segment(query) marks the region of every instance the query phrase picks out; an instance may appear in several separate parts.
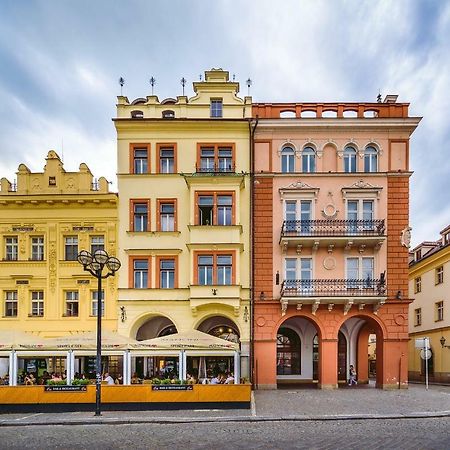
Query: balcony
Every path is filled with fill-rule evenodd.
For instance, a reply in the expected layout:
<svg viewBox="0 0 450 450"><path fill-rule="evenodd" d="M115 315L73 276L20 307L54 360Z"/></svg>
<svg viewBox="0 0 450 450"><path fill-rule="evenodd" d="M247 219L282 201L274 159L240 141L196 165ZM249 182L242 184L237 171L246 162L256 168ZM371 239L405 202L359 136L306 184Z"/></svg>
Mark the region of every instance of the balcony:
<svg viewBox="0 0 450 450"><path fill-rule="evenodd" d="M312 247L316 249L320 246L345 247L348 249L354 245L375 247L379 249L386 238L385 233L385 223L384 219L370 220L340 220L320 219L318 220L288 220L283 222L280 239L280 244L285 248L299 246Z"/></svg>
<svg viewBox="0 0 450 450"><path fill-rule="evenodd" d="M203 164L205 163L196 164L196 173L211 174L217 175L218 174L235 174L235 162L225 162L227 163L211 164Z"/></svg>
<svg viewBox="0 0 450 450"><path fill-rule="evenodd" d="M320 305L325 304L330 312L336 304L344 304L344 315L356 304L361 311L367 305L372 305L375 314L386 299L386 280L383 272L379 279L326 279L296 280L287 280L283 281L280 292L282 309L283 314L285 313L289 304L296 304L299 311L303 305L312 305L312 312L314 315Z"/></svg>
<svg viewBox="0 0 450 450"><path fill-rule="evenodd" d="M214 304L218 304L227 306L232 308L237 316L240 310L241 300L243 293L240 285L190 285L190 304L191 310L194 315L197 314L197 308Z"/></svg>

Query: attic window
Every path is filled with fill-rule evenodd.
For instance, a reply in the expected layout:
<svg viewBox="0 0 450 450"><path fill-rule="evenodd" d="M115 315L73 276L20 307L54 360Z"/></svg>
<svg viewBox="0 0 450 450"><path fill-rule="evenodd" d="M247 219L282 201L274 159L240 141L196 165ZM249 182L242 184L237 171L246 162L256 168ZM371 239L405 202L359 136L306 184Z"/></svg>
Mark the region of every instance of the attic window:
<svg viewBox="0 0 450 450"><path fill-rule="evenodd" d="M223 105L222 99L217 98L215 99L211 99L210 108L210 117L215 118L217 118L222 117L222 113Z"/></svg>
<svg viewBox="0 0 450 450"><path fill-rule="evenodd" d="M56 177L54 176L50 176L49 179L49 186L56 186Z"/></svg>
<svg viewBox="0 0 450 450"><path fill-rule="evenodd" d="M134 118L143 118L144 116L143 111L137 110L135 110L131 112L131 117Z"/></svg>
<svg viewBox="0 0 450 450"><path fill-rule="evenodd" d="M162 118L167 119L171 119L175 118L175 112L172 110L166 110L162 111Z"/></svg>

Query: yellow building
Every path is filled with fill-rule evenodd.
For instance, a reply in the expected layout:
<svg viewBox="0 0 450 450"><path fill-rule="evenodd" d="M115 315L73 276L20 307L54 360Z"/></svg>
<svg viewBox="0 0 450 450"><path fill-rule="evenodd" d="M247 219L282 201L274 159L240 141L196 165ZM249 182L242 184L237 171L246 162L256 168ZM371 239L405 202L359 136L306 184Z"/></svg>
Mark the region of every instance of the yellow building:
<svg viewBox="0 0 450 450"><path fill-rule="evenodd" d="M2 300L0 330L17 330L31 332L47 337L58 336L77 331L92 331L96 330L97 288L96 280L83 269L76 259L80 249L96 250L103 247L111 254L116 254L117 214L117 194L108 192L108 181L103 177L96 181L86 164L81 163L78 172L66 172L58 155L53 151L49 151L43 173L32 173L25 164L20 164L17 174L17 184L13 184L5 178L1 178L0 205L0 296ZM105 299L103 324L105 328L111 330L117 329L117 292L115 279L111 277L104 284Z"/></svg>
<svg viewBox="0 0 450 450"><path fill-rule="evenodd" d="M240 371L243 377L249 377L250 307L250 160L249 119L251 115L251 97L242 99L237 96L239 84L229 81L229 74L220 68L205 72L205 80L193 83L195 97L180 96L159 101L154 95L130 101L125 97L119 97L115 122L118 139L119 232L121 269L119 273L119 305L124 311L117 329L121 334L141 340L179 332L186 333L194 329L240 342L241 363L212 354L207 359L187 357L187 370L197 375L204 364L204 374L220 371ZM153 376L178 363L170 358L138 358L133 368L140 375Z"/></svg>
<svg viewBox="0 0 450 450"><path fill-rule="evenodd" d="M425 365L420 356L420 349L415 349L415 339L426 337L430 338L431 356L429 363L429 373L430 381L441 382L450 382L450 247L450 225L441 231L441 238L436 241L425 241L412 250L410 257L409 282L409 296L414 299L409 308L409 327L411 339L409 345L409 380L423 380L425 376Z"/></svg>

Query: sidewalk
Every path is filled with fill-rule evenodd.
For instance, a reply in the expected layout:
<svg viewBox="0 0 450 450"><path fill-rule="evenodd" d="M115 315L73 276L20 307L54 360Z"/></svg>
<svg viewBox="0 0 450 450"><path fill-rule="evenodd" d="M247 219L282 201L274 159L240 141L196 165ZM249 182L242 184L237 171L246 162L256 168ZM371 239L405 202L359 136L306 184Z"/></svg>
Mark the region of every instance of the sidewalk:
<svg viewBox="0 0 450 450"><path fill-rule="evenodd" d="M430 417L450 417L450 386L430 386L428 391L421 385L411 385L408 390L386 391L361 386L354 388L326 391L311 389L301 389L265 391L255 391L252 410L213 410L147 411L132 412L108 411L104 412L101 417L95 417L93 412L19 414L0 414L0 427L11 426L53 425L110 424L153 423L222 422L300 421L337 420L392 419Z"/></svg>

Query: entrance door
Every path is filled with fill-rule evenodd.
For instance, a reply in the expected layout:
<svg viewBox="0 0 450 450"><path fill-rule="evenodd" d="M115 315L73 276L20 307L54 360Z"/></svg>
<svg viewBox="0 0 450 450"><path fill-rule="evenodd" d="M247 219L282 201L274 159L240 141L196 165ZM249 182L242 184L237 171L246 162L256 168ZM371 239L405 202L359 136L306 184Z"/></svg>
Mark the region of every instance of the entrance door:
<svg viewBox="0 0 450 450"><path fill-rule="evenodd" d="M318 375L319 355L319 343L318 336L317 333L313 339L313 362L312 360L313 366L313 379L314 381L318 381Z"/></svg>
<svg viewBox="0 0 450 450"><path fill-rule="evenodd" d="M339 331L338 338L338 381L347 381L347 342L345 337L343 333Z"/></svg>

